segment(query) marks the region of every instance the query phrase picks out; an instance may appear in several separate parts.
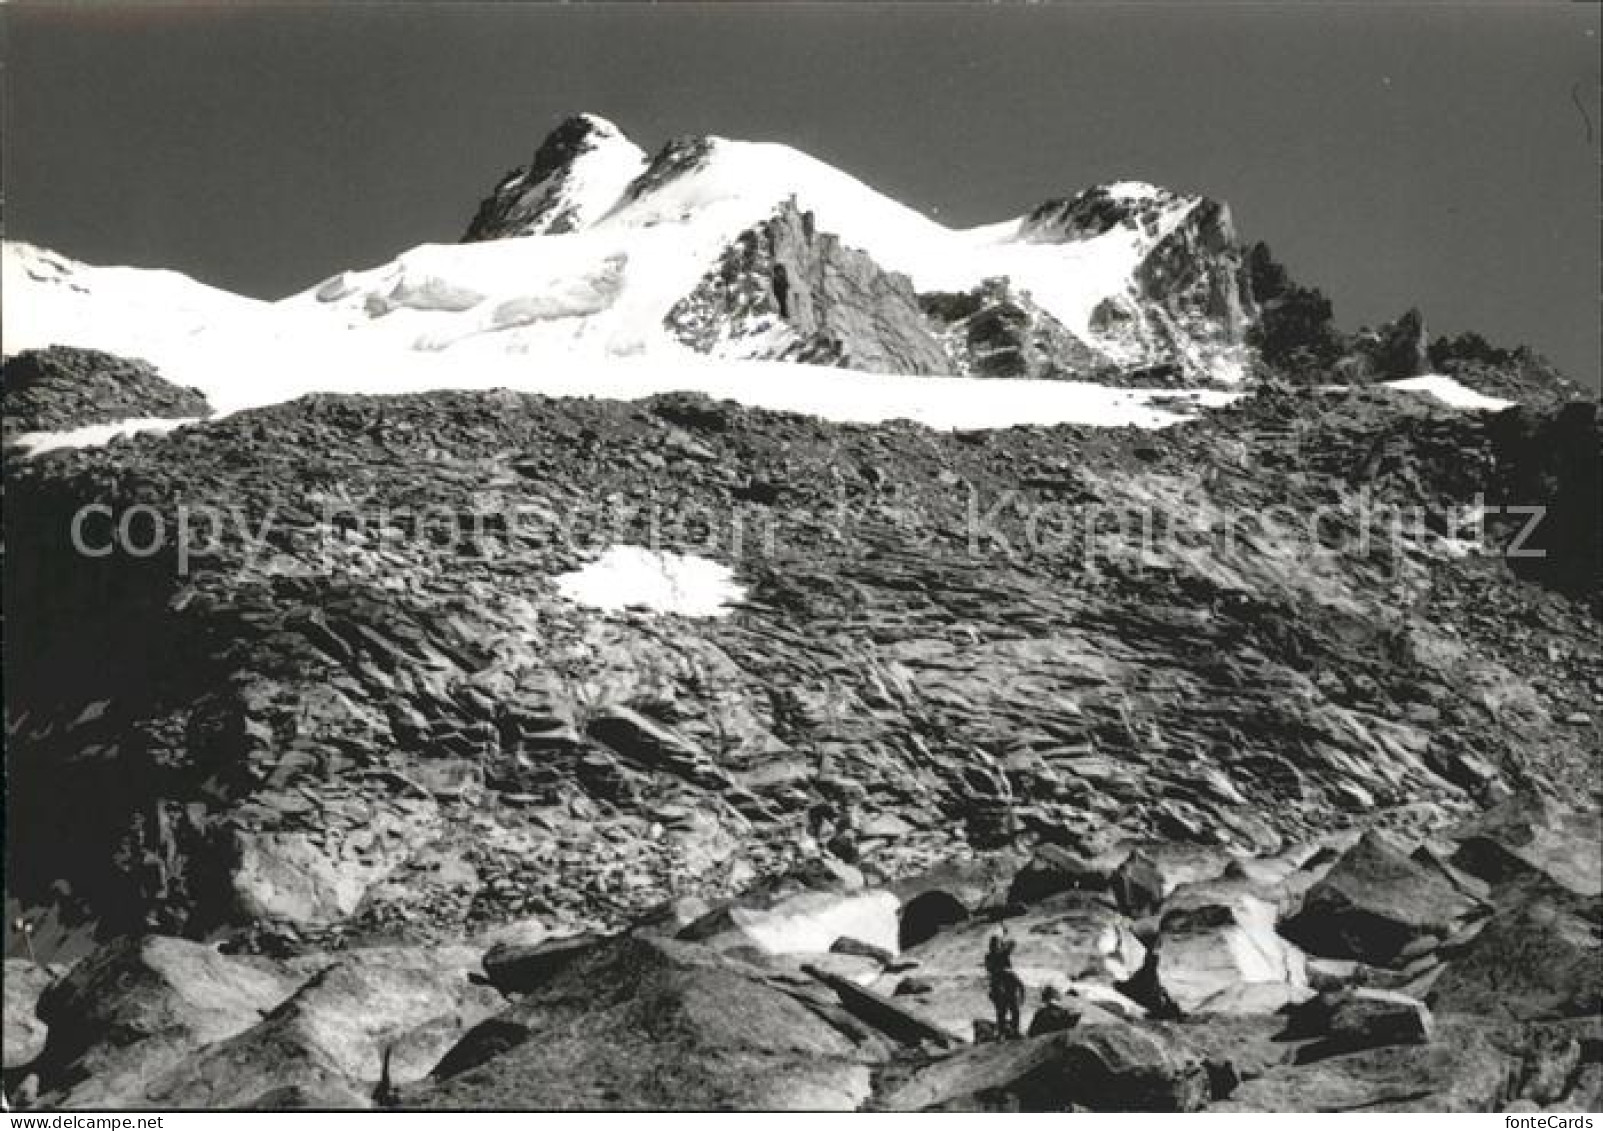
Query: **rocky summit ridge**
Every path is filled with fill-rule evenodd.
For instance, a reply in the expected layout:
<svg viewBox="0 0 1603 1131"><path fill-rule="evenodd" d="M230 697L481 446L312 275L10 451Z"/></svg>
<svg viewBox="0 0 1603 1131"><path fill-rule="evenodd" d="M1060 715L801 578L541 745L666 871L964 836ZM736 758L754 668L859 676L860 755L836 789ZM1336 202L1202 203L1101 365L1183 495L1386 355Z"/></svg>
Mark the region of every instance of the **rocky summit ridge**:
<svg viewBox="0 0 1603 1131"><path fill-rule="evenodd" d="M950 233L794 150L691 137L648 157L606 122L568 120L483 204L464 244L429 246L275 304L236 299L167 273L106 273L35 249L7 250L7 321L29 345L4 360L7 963L3 1085L9 1101L58 1107L775 1108L875 1110L1594 1110L1603 1099L1599 742L1603 716L1599 414L1536 357L1470 336L1431 341L1417 313L1354 335L1333 330L1324 300L1239 239L1227 207L1132 181L1084 190L977 233ZM1151 412L1140 427L1035 422L988 428L773 411L693 391L719 374L805 386L829 371L864 388L1037 390L1104 377ZM685 391L554 397L486 381L628 347ZM983 956L998 931L1014 939L1028 1033L996 1041ZM1245 362L1232 397L1196 387L1225 352Z"/></svg>
<svg viewBox="0 0 1603 1131"><path fill-rule="evenodd" d="M539 145L528 167L508 174L482 204L463 237L465 241L545 234L559 234L586 226L604 214L646 165L646 154L630 142L612 123L593 115L577 115L561 122Z"/></svg>

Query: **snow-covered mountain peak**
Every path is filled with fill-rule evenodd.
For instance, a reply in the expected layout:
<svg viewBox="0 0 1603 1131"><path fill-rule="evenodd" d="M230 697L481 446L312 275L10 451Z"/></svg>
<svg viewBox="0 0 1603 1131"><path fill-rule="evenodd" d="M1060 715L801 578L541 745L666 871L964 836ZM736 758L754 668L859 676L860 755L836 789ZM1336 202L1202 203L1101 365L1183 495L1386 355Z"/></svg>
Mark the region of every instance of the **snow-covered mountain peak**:
<svg viewBox="0 0 1603 1131"><path fill-rule="evenodd" d="M923 278L939 267L932 249L961 237L850 175L800 150L778 143L740 141L718 137L679 138L665 146L625 194L624 199L597 227L603 229L680 226L697 249L702 269L710 267L739 233L767 220L789 202L814 217L818 229L838 236L846 245L869 252L887 269Z"/></svg>
<svg viewBox="0 0 1603 1131"><path fill-rule="evenodd" d="M564 120L544 138L527 168L511 171L481 205L464 238L469 241L543 234L558 234L585 228L610 209L646 165L646 154L608 120L593 114L578 114Z"/></svg>

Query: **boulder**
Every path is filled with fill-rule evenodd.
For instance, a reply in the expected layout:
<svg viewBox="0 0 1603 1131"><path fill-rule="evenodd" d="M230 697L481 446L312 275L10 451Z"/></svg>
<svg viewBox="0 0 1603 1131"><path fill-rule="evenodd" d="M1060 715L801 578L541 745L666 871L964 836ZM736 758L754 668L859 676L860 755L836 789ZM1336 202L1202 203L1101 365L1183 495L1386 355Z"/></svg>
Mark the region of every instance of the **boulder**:
<svg viewBox="0 0 1603 1131"><path fill-rule="evenodd" d="M552 1110L636 1108L644 1110L777 1109L855 1110L869 1096L869 1072L853 1039L756 967L706 947L678 941L624 936L591 950L518 1003L466 1033L427 1081L402 1090L402 1106L430 1108L506 1108Z"/></svg>
<svg viewBox="0 0 1603 1131"><path fill-rule="evenodd" d="M930 909L942 908L949 914L935 917L941 927L992 910L999 911L1010 904L1009 889L1026 858L1014 851L1002 851L944 861L922 869L915 874L888 882L884 886L902 900L904 913L916 910L923 900ZM955 914L955 909L961 909L962 915ZM930 937L926 933L918 941Z"/></svg>
<svg viewBox="0 0 1603 1131"><path fill-rule="evenodd" d="M1311 956L1307 960L1308 985L1316 991L1339 989L1352 984L1362 984L1371 968L1353 959L1339 959Z"/></svg>
<svg viewBox="0 0 1603 1131"><path fill-rule="evenodd" d="M1275 1066L1290 1063L1297 1046L1286 1039L1286 1016L1281 1013L1247 1013L1201 1012L1174 1022L1147 1022L1175 1034L1200 1053L1214 1078L1213 1097L1220 1100L1243 1080L1256 1078Z"/></svg>
<svg viewBox="0 0 1603 1131"><path fill-rule="evenodd" d="M1219 879L1227 873L1235 859L1219 849L1181 841L1156 841L1143 843L1128 854L1111 873L1109 886L1120 908L1135 919L1157 912L1173 892L1183 887L1196 885Z"/></svg>
<svg viewBox="0 0 1603 1131"><path fill-rule="evenodd" d="M1419 309L1411 308L1392 322L1386 324L1379 329L1372 359L1379 375L1385 379L1407 378L1431 372L1428 354L1429 336Z"/></svg>
<svg viewBox="0 0 1603 1131"><path fill-rule="evenodd" d="M1015 1041L977 1045L917 1069L880 1099L884 1108L903 1111L1011 1109L1029 1111L1063 1111L1077 1108L1107 1111L1198 1111L1209 1097L1208 1073L1198 1052L1171 1035L1115 1023L1076 1029Z"/></svg>
<svg viewBox="0 0 1603 1131"><path fill-rule="evenodd" d="M590 720L586 729L591 737L630 761L648 766L667 765L692 765L703 759L705 755L696 744L674 730L655 721L639 712L620 705L610 705Z"/></svg>
<svg viewBox="0 0 1603 1131"><path fill-rule="evenodd" d="M1277 1010L1308 982L1304 954L1276 933L1274 905L1244 894L1224 903L1182 907L1163 914L1158 934L1140 971L1120 988L1152 1010L1176 1010L1183 1014L1209 1009L1216 1011ZM1251 994L1241 993L1242 987L1260 984L1279 988Z"/></svg>
<svg viewBox="0 0 1603 1131"><path fill-rule="evenodd" d="M902 1044L916 1046L927 1043L939 1047L948 1047L962 1043L959 1037L927 1019L917 1011L854 983L851 979L811 964L803 967L804 971L835 991L843 1007L855 1017L877 1031Z"/></svg>
<svg viewBox="0 0 1603 1131"><path fill-rule="evenodd" d="M1438 871L1468 897L1483 902L1490 900L1493 893L1489 883L1464 871L1451 862L1452 850L1443 848L1442 844L1426 842L1412 852L1412 858L1426 868Z"/></svg>
<svg viewBox="0 0 1603 1131"><path fill-rule="evenodd" d="M1242 896L1249 896L1274 906L1277 919L1294 913L1301 905L1307 890L1321 878L1325 869L1303 867L1286 857L1242 858L1231 860L1217 877L1179 883L1165 896L1164 909L1190 908L1230 902Z"/></svg>
<svg viewBox="0 0 1603 1131"><path fill-rule="evenodd" d="M669 938L673 938L686 928L709 914L715 908L706 900L697 896L684 896L670 899L649 910L630 926L630 933ZM531 943L539 940L530 938Z"/></svg>
<svg viewBox="0 0 1603 1131"><path fill-rule="evenodd" d="M115 941L82 961L41 997L38 1012L51 1031L39 1064L45 1099L54 1107L149 1107L148 1087L203 1048L254 1027L294 991L300 980L283 966L263 960L225 956L209 945L174 938L150 937Z"/></svg>
<svg viewBox="0 0 1603 1131"><path fill-rule="evenodd" d="M41 996L55 978L47 968L28 959L6 958L4 968L4 994L3 1039L4 1068L7 1072L27 1066L36 1059L45 1047L48 1026L37 1016L36 1009Z"/></svg>
<svg viewBox="0 0 1603 1131"><path fill-rule="evenodd" d="M1326 874L1307 891L1301 908L1283 927L1284 934L1311 953L1327 957L1358 959L1372 964L1389 965L1413 956L1409 948L1433 937L1438 940L1452 933L1477 906L1439 872L1424 867L1376 833L1368 832L1339 858Z"/></svg>
<svg viewBox="0 0 1603 1131"><path fill-rule="evenodd" d="M1327 1057L1378 1047L1424 1043L1431 1039L1433 1024L1430 1012L1422 1002L1401 993L1370 988L1352 988L1322 993L1292 1010L1289 1031L1292 1035L1315 1039L1298 1049L1297 1063L1307 1063Z"/></svg>
<svg viewBox="0 0 1603 1131"><path fill-rule="evenodd" d="M540 918L530 917L495 925L477 935L473 941L490 948L500 944L521 945L536 945L551 938L551 931Z"/></svg>
<svg viewBox="0 0 1603 1131"><path fill-rule="evenodd" d="M1452 835L1458 846L1451 859L1454 866L1495 886L1546 880L1582 897L1603 895L1603 855L1596 847L1603 842L1603 827L1597 813L1569 809L1548 797L1531 792L1514 795L1476 819L1453 831Z"/></svg>
<svg viewBox="0 0 1603 1131"><path fill-rule="evenodd" d="M368 1091L384 1072L395 1085L423 1078L468 1029L505 1005L496 991L469 982L468 973L479 960L476 949L407 947L354 951L339 957L251 1029L203 1049L148 1086L147 1097L165 1106L184 1108L235 1107L255 1102L275 1089L297 1086L322 1095Z"/></svg>
<svg viewBox="0 0 1603 1131"><path fill-rule="evenodd" d="M381 870L347 866L304 833L240 833L236 844L237 858L232 879L239 914L245 921L258 920L290 924L299 927L314 927L337 923L353 914Z"/></svg>
<svg viewBox="0 0 1603 1131"><path fill-rule="evenodd" d="M1596 901L1583 900L1563 888L1549 886L1496 913L1483 929L1455 955L1430 988L1429 1001L1437 1013L1453 1013L1510 1021L1526 1021L1544 1018L1593 1016L1603 1011L1603 950L1597 935L1598 910Z"/></svg>
<svg viewBox="0 0 1603 1131"><path fill-rule="evenodd" d="M1112 874L1110 885L1121 910L1133 917L1141 917L1159 909L1167 892L1164 877L1156 862L1144 852L1136 851L1124 860Z"/></svg>
<svg viewBox="0 0 1603 1131"><path fill-rule="evenodd" d="M801 212L793 199L781 205L772 217L741 234L696 288L667 314L666 325L684 344L702 352L732 348L730 339L753 338L752 346L791 359L880 373L946 374L955 367L925 318L908 277L884 269L867 254L844 246L836 236L817 229L811 212ZM776 325L788 333L777 344Z"/></svg>
<svg viewBox="0 0 1603 1131"><path fill-rule="evenodd" d="M1047 844L1039 847L1014 877L1008 890L1008 901L1014 903L1030 903L1067 891L1102 891L1108 889L1118 869L1118 861L1105 858L1089 859L1058 845Z"/></svg>
<svg viewBox="0 0 1603 1131"><path fill-rule="evenodd" d="M1440 1023L1431 1043L1374 1048L1303 1064L1271 1066L1255 1078L1244 1080L1228 1099L1209 1108L1214 1111L1253 1112L1343 1112L1347 1111L1478 1112L1498 1110L1513 1091L1520 1061L1497 1047L1478 1024L1457 1021Z"/></svg>
<svg viewBox="0 0 1603 1131"><path fill-rule="evenodd" d="M550 939L530 944L498 943L483 955L482 965L490 984L506 994L528 993L537 988L580 955L597 944L600 940L591 934Z"/></svg>
<svg viewBox="0 0 1603 1131"><path fill-rule="evenodd" d="M1071 998L1070 1002L1050 1001L1043 1004L1032 1015L1027 1028L1027 1036L1032 1037L1068 1030L1078 1025L1082 1019L1082 1013Z"/></svg>
<svg viewBox="0 0 1603 1131"><path fill-rule="evenodd" d="M903 977L896 983L892 992L894 996L919 996L931 994L934 989L933 984L926 979L914 976Z"/></svg>
<svg viewBox="0 0 1603 1131"><path fill-rule="evenodd" d="M884 969L884 965L873 958L856 955L829 953L821 955L761 956L762 965L812 978L817 971L823 971L860 986L865 986L875 981ZM753 961L759 960L756 956L750 956Z"/></svg>

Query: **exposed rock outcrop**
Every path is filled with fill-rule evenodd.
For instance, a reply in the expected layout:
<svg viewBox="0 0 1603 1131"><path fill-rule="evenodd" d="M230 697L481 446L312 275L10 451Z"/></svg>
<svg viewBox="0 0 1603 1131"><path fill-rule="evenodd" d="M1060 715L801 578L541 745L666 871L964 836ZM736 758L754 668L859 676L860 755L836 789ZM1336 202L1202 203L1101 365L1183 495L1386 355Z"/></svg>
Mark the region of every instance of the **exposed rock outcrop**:
<svg viewBox="0 0 1603 1131"><path fill-rule="evenodd" d="M702 352L731 357L761 356L885 373L934 375L951 372L953 366L926 323L908 278L883 270L865 253L843 246L835 235L818 231L811 213L801 211L792 199L761 225L745 232L726 250L718 266L667 314L667 325L682 342Z"/></svg>
<svg viewBox="0 0 1603 1131"><path fill-rule="evenodd" d="M1502 1023L1561 1018L1596 1018L1603 1013L1603 947L1598 938L1599 902L1595 896L1587 900L1566 891L1538 885L1535 890L1517 893L1467 942L1430 987L1430 1002L1441 1013L1458 1013Z"/></svg>
<svg viewBox="0 0 1603 1131"><path fill-rule="evenodd" d="M1468 332L1451 337L1439 337L1430 345L1428 354L1431 370L1448 375L1481 393L1531 405L1544 405L1559 402L1592 400L1582 388L1561 374L1553 364L1529 347L1502 348L1493 345L1479 334Z"/></svg>
<svg viewBox="0 0 1603 1131"><path fill-rule="evenodd" d="M968 1049L917 1071L883 1098L882 1105L891 1110L985 1110L1064 1111L1083 1106L1106 1111L1193 1111L1202 1108L1209 1098L1209 1079L1201 1057L1183 1042L1158 1033L1121 1025L1103 1025Z"/></svg>
<svg viewBox="0 0 1603 1131"><path fill-rule="evenodd" d="M987 280L970 291L958 293L930 292L917 296L922 309L939 330L941 341L951 361L951 372L973 376L1042 379L1090 379L1110 376L1117 368L1105 356L1070 333L1052 315L1038 307L1026 294L1018 293L1005 278Z"/></svg>
<svg viewBox="0 0 1603 1131"><path fill-rule="evenodd" d="M1137 267L1128 290L1105 299L1091 314L1092 345L1106 361L1126 370L1168 369L1171 382L1240 379L1247 361L1246 336L1256 314L1245 258L1228 205L1205 198L1186 198L1166 189L1129 182L1090 188L1070 198L1044 203L1021 222L1021 237L1036 242L1075 242L1123 229L1151 244Z"/></svg>
<svg viewBox="0 0 1603 1131"><path fill-rule="evenodd" d="M1451 859L1454 865L1487 882L1494 890L1515 887L1518 899L1524 889L1554 886L1581 898L1603 896L1603 858L1591 851L1603 837L1598 812L1572 809L1543 794L1529 791L1515 795L1449 832L1456 847Z"/></svg>
<svg viewBox="0 0 1603 1131"><path fill-rule="evenodd" d="M7 642L32 658L9 674L10 895L107 931L248 932L262 918L292 946L478 930L535 916L557 934L621 927L670 898L720 899L823 858L849 856L890 883L1003 844L1048 841L1095 861L1121 840L1158 842L1099 871L1137 919L1177 886L1209 874L1186 858L1222 844L1259 856L1372 811L1403 832L1442 825L1532 779L1584 796L1598 724L1566 722L1589 707L1599 630L1574 601L1426 524L1394 531L1390 512L1356 508L1358 497L1448 513L1475 500L1537 502L1569 481L1567 466L1527 478L1557 418L1532 419L1517 446L1501 440L1502 422L1363 393L1326 401L1269 393L1155 436L1063 428L949 436L908 425L857 429L680 397L631 405L459 393L394 399L318 398L229 418L183 437L49 455L7 467ZM597 615L562 598L552 580L616 543L648 539L653 525L679 549L730 561L749 594L726 618ZM173 530L176 499L240 506L203 558L86 558L70 548L71 517L84 502L152 505ZM1296 526L1256 521L1274 502L1324 511L1329 552L1311 556ZM1560 540L1578 577L1589 568L1585 543ZM421 507L455 517L455 532L415 521ZM1148 513L1160 538L1105 516ZM1394 615L1399 585L1415 604L1406 623ZM708 546L707 514L728 516Z"/></svg>
<svg viewBox="0 0 1603 1131"><path fill-rule="evenodd" d="M1402 379L1433 372L1429 355L1430 341L1422 314L1416 309L1410 309L1393 321L1374 329L1366 327L1347 337L1343 345L1346 354L1334 366L1335 375L1341 380L1356 383Z"/></svg>
<svg viewBox="0 0 1603 1131"><path fill-rule="evenodd" d="M1404 994L1380 989L1357 988L1324 993L1292 1010L1292 1024L1297 1034L1317 1038L1298 1050L1297 1062L1306 1063L1371 1048L1426 1043L1432 1038L1433 1024L1430 1013L1424 1004Z"/></svg>
<svg viewBox="0 0 1603 1131"><path fill-rule="evenodd" d="M1169 352L1189 374L1223 374L1244 363L1246 334L1255 314L1243 253L1228 205L1204 198L1195 205L1176 228L1157 243L1136 272L1136 286L1152 339L1147 350L1160 356Z"/></svg>
<svg viewBox="0 0 1603 1131"><path fill-rule="evenodd" d="M1287 934L1312 953L1337 958L1356 958L1375 965L1389 965L1417 956L1454 933L1475 909L1474 901L1464 895L1445 874L1427 868L1374 833L1368 833L1336 862L1327 874L1307 891L1301 911L1287 924Z"/></svg>
<svg viewBox="0 0 1603 1131"><path fill-rule="evenodd" d="M1331 1057L1308 1065L1273 1067L1255 1079L1245 1081L1229 1099L1210 1110L1283 1112L1404 1111L1497 1111L1515 1094L1520 1061L1497 1047L1482 1028L1469 1024L1438 1027L1436 1040L1429 1043L1386 1047Z"/></svg>
<svg viewBox="0 0 1603 1131"><path fill-rule="evenodd" d="M254 1027L293 992L298 980L288 968L259 958L225 956L206 944L161 937L123 939L77 964L65 979L51 987L39 1002L38 1015L50 1027L47 1045L37 1064L44 1098L55 1107L145 1107L148 1088L202 1049Z"/></svg>
<svg viewBox="0 0 1603 1131"><path fill-rule="evenodd" d="M212 1108L248 1106L288 1086L326 1093L329 1089L366 1093L382 1073L392 1086L421 1080L470 1028L505 1006L499 992L469 982L468 971L478 960L477 950L461 948L375 948L336 957L302 984L293 995L248 1030L209 1046L147 1085L141 1098L161 1107Z"/></svg>

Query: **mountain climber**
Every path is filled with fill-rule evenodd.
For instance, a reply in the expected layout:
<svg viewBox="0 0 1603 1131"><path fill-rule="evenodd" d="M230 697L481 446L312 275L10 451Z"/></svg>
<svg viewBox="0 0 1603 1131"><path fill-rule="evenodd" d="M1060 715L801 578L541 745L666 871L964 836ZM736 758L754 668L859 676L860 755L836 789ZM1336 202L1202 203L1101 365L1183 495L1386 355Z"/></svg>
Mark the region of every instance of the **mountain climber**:
<svg viewBox="0 0 1603 1131"><path fill-rule="evenodd" d="M1017 1038L1020 1034L1020 1016L1025 994L1024 985L1011 964L1015 942L1001 934L991 937L985 961L989 987L989 995L996 1012L996 1026L998 1039Z"/></svg>
<svg viewBox="0 0 1603 1131"><path fill-rule="evenodd" d="M1060 1004L1060 993L1054 985L1048 985L1042 988L1041 997L1042 1003L1033 1016L1027 1032L1030 1037L1072 1028L1080 1021L1080 1014Z"/></svg>

